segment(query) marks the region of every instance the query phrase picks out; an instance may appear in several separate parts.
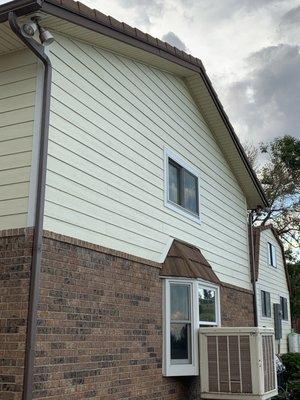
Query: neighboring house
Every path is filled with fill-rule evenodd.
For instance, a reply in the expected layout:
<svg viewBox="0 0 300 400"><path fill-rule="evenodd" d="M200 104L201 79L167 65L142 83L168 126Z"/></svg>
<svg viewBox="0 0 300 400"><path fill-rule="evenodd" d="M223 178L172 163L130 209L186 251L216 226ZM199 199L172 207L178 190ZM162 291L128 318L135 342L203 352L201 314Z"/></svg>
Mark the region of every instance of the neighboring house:
<svg viewBox="0 0 300 400"><path fill-rule="evenodd" d="M208 78L201 61L169 45L72 0L17 1L0 6L0 218L1 236L0 393L2 399L52 398L57 399L191 399L197 396L199 383L198 328L204 326L254 326L253 293L250 265L247 211L267 206L266 198ZM43 52L43 45L37 45L38 31L33 38L24 38L36 29L30 18L39 16L41 38L50 40L49 31L56 40ZM238 392L242 386L242 377L237 360L235 382Z"/></svg>
<svg viewBox="0 0 300 400"><path fill-rule="evenodd" d="M277 341L278 353L286 353L288 350L288 335L291 331L291 318L290 309L289 286L289 280L283 247L275 229L270 225L254 228L255 263L256 275L256 284L258 319L258 326L275 327L276 309L275 304L280 305L281 317L279 323L279 330L282 330L282 339Z"/></svg>

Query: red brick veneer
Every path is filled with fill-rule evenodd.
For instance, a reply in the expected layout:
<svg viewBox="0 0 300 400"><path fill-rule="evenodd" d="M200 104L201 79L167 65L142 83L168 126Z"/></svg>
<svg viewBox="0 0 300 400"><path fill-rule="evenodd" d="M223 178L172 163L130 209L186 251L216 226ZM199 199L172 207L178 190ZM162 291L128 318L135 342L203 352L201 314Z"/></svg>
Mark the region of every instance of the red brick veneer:
<svg viewBox="0 0 300 400"><path fill-rule="evenodd" d="M44 238L36 352L34 378L34 398L55 400L72 399L90 399L173 400L199 399L199 378L162 378L162 279L158 276L162 265L71 238L45 231ZM18 366L0 366L0 387L4 385L3 379L11 379L9 391L0 392L1 400L19 399L21 394L27 308L28 282L32 237L24 230L13 236L4 238L4 267L10 278L1 281L1 302L6 297L2 295L2 287L13 287L11 296L17 296L14 301L1 303L1 310L9 310L0 321L0 327L13 319L18 326L18 333L5 332L5 342L14 343L18 356L13 358L0 346L2 363L10 363L12 359L17 359ZM253 325L252 293L228 285L221 288L222 325ZM15 265L19 265L20 271L14 272ZM15 281L16 273L22 274ZM18 317L13 318L16 309ZM22 257L17 262L14 257Z"/></svg>
<svg viewBox="0 0 300 400"><path fill-rule="evenodd" d="M22 395L24 362L27 319L29 283L32 248L32 229L13 229L15 230L0 231L0 398L3 400L14 400L21 399Z"/></svg>

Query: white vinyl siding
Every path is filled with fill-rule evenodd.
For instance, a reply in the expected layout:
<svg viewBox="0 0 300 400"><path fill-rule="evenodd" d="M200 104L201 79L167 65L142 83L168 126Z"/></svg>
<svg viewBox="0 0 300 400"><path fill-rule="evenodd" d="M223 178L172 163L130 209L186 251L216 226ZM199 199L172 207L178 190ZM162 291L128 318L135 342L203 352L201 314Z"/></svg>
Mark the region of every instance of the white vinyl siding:
<svg viewBox="0 0 300 400"><path fill-rule="evenodd" d="M34 57L30 52L26 50L0 56L0 225L1 229L7 229L27 226L30 172L31 166L34 125L34 110L36 90L37 65Z"/></svg>
<svg viewBox="0 0 300 400"><path fill-rule="evenodd" d="M56 35L56 42L51 45L51 58L53 65L53 78L50 123L50 133L44 228L156 261L160 261L171 236L198 246L214 268L220 279L245 288L250 288L247 230L246 200L212 134L206 125L183 80L170 74L78 41ZM165 146L175 152L200 171L202 225L164 206L164 150Z"/></svg>
<svg viewBox="0 0 300 400"><path fill-rule="evenodd" d="M288 309L288 321L283 320L282 325L283 337L281 341L281 352L283 353L287 352L287 336L291 329L289 294L284 267L282 255L280 247L275 238L270 228L261 232L259 262L259 277L257 283L257 296L258 308L259 326L274 327L274 316L273 303L280 303L280 296L281 296L287 299ZM270 293L271 307L271 318L267 318L263 317L261 312L262 308L261 301L261 289ZM274 268L269 265L268 254L268 242L273 244L276 250L277 268Z"/></svg>

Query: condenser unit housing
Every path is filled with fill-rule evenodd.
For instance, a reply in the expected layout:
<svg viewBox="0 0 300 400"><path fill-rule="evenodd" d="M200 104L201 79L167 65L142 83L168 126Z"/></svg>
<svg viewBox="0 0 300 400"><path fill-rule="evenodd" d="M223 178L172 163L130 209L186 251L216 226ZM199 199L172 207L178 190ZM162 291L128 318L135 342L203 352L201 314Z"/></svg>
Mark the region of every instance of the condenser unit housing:
<svg viewBox="0 0 300 400"><path fill-rule="evenodd" d="M199 334L200 336L200 366L201 388L201 398L219 400L217 399L232 400L236 399L261 400L269 399L277 394L276 366L275 361L274 331L270 328L243 328L231 327L229 328L200 328Z"/></svg>

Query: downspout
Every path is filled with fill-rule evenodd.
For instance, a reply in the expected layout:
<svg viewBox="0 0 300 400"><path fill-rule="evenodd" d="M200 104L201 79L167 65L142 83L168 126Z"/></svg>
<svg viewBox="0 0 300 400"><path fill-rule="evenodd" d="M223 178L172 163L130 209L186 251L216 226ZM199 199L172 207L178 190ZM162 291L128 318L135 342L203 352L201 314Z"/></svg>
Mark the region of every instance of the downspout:
<svg viewBox="0 0 300 400"><path fill-rule="evenodd" d="M23 400L31 400L33 393L33 375L35 348L37 329L37 315L39 296L41 261L43 238L43 222L45 199L46 165L47 160L49 125L50 99L52 68L50 60L44 50L44 46L34 40L23 35L17 21L17 16L12 10L7 17L12 30L21 41L40 59L44 66L44 75L42 97L42 110L40 130L40 141L36 199L35 220L30 281L28 312L25 357L25 362L23 386Z"/></svg>
<svg viewBox="0 0 300 400"><path fill-rule="evenodd" d="M252 279L253 299L254 321L254 326L257 327L258 325L258 318L257 301L256 280L255 256L254 249L254 244L253 223L253 215L255 211L256 210L251 210L249 217L248 225L249 237L250 260L251 271L252 275Z"/></svg>

